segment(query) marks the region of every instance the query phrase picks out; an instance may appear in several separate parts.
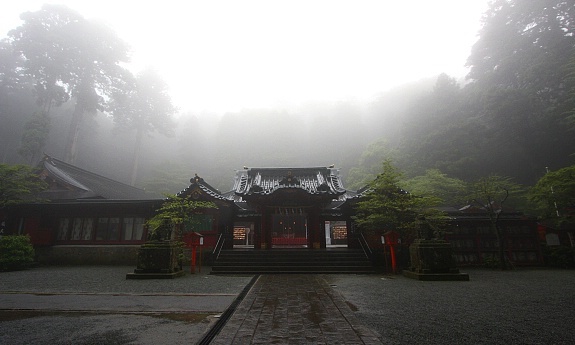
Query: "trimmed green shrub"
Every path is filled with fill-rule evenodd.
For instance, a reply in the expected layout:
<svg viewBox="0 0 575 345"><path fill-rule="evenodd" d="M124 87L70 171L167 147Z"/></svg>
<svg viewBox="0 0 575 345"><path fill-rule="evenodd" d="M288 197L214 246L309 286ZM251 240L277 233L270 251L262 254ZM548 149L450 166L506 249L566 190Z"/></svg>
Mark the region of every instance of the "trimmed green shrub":
<svg viewBox="0 0 575 345"><path fill-rule="evenodd" d="M34 260L35 252L28 235L17 235L15 236L3 236L0 240L0 271L18 270L27 268Z"/></svg>
<svg viewBox="0 0 575 345"><path fill-rule="evenodd" d="M545 259L547 266L561 268L575 268L575 250L572 248L564 246L559 246L551 247L547 246L549 247L545 247L544 253Z"/></svg>

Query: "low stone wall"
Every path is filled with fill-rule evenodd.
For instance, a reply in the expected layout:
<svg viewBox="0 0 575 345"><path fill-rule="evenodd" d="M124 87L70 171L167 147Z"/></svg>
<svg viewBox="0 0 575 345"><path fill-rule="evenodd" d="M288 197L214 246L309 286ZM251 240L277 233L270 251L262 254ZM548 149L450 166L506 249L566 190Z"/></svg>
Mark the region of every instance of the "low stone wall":
<svg viewBox="0 0 575 345"><path fill-rule="evenodd" d="M69 265L136 265L138 252L140 245L71 245L57 245L49 247L39 247L35 248L36 254L36 261L40 264Z"/></svg>

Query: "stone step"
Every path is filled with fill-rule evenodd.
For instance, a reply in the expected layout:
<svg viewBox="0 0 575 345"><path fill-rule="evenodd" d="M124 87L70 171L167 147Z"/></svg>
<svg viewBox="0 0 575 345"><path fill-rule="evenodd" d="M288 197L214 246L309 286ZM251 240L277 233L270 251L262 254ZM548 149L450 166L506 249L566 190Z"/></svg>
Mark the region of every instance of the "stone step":
<svg viewBox="0 0 575 345"><path fill-rule="evenodd" d="M216 266L261 266L265 265L274 266L296 266L296 267L309 265L318 266L364 266L366 265L371 266L371 263L369 261L361 260L354 260L350 261L346 260L320 261L311 261L307 262L303 261L297 261L297 262L285 260L271 260L266 262L258 261L251 261L238 260L234 261L218 261Z"/></svg>
<svg viewBox="0 0 575 345"><path fill-rule="evenodd" d="M274 249L270 250L223 250L212 267L212 274L236 274L240 273L251 274L280 273L374 273L375 271L370 261L362 251L345 249L339 250L281 249Z"/></svg>

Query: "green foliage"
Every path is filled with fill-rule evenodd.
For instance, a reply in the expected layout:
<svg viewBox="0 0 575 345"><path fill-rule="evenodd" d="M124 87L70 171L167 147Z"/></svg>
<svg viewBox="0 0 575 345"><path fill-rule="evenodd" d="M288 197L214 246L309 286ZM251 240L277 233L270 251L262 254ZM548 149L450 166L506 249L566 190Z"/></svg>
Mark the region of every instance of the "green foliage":
<svg viewBox="0 0 575 345"><path fill-rule="evenodd" d="M46 143L49 133L50 119L45 112L40 112L35 115L26 125L21 141L21 145L18 151L21 156L29 158L31 163L35 157L42 152L42 149Z"/></svg>
<svg viewBox="0 0 575 345"><path fill-rule="evenodd" d="M438 169L450 176L465 180L473 180L493 173L513 177L525 184L535 182L546 165L563 166L571 164L575 137L572 132L575 106L575 39L573 23L575 19L575 2L563 0L542 0L534 1L500 0L492 2L484 18L484 24L468 61L471 71L468 78L472 81L461 89L455 80L444 74L438 77L433 89L424 94L403 94L401 99L397 97L386 99L385 108L379 107L373 117L385 139L392 141L397 152L393 161L411 176L422 175L427 169ZM362 162L353 171L354 181L367 177L371 165ZM396 108L399 101L403 106Z"/></svg>
<svg viewBox="0 0 575 345"><path fill-rule="evenodd" d="M568 93L567 97L568 97L564 115L566 115L565 122L571 129L575 129L575 53L569 62L564 68L566 79Z"/></svg>
<svg viewBox="0 0 575 345"><path fill-rule="evenodd" d="M29 236L15 235L17 236L4 236L0 237L0 271L17 270L27 268L34 260L35 252L30 240Z"/></svg>
<svg viewBox="0 0 575 345"><path fill-rule="evenodd" d="M511 178L494 175L481 178L474 182L470 183L469 190L469 198L472 204L479 207L485 211L490 221L491 231L497 236L499 256L498 261L502 270L510 268L510 263L504 252L505 248L504 237L504 229L499 226L499 221L504 209L505 203L510 199L523 196L524 192L521 186L513 182Z"/></svg>
<svg viewBox="0 0 575 345"><path fill-rule="evenodd" d="M172 118L176 111L176 107L172 103L171 99L168 92L168 86L158 73L152 69L147 69L139 74L124 90L118 90L111 108L115 123L120 128L126 130L136 129L146 133L157 132L169 136L173 135L175 124Z"/></svg>
<svg viewBox="0 0 575 345"><path fill-rule="evenodd" d="M148 179L144 180L142 184L143 188L147 191L160 193L161 194L169 194L176 193L182 190L183 186L189 184L189 176L190 169L185 167L181 164L170 161L163 161L153 167Z"/></svg>
<svg viewBox="0 0 575 345"><path fill-rule="evenodd" d="M449 177L437 169L428 169L425 175L415 177L402 182L403 188L413 194L419 196L437 197L440 204L453 206L460 205L465 199L464 195L466 189L466 185L464 181L454 178Z"/></svg>
<svg viewBox="0 0 575 345"><path fill-rule="evenodd" d="M557 68L565 63L570 57L571 50L574 45L574 29L572 24L575 19L575 6L571 0L543 0L533 1L511 0L497 0L492 3L483 20L484 24L480 32L480 37L474 46L467 64L472 67L470 77L477 80L487 81L493 85L515 88L530 88L541 91L540 97L553 90L545 90L540 87L545 84L554 88L559 86L559 81L564 77L561 70Z"/></svg>
<svg viewBox="0 0 575 345"><path fill-rule="evenodd" d="M8 39L0 39L0 90L5 94L9 94L14 91L20 89L25 83L25 79L19 72L19 67L22 65L23 61L22 57L15 53L13 48Z"/></svg>
<svg viewBox="0 0 575 345"><path fill-rule="evenodd" d="M544 249L545 262L547 266L559 268L575 268L575 249L570 247L562 246L546 246Z"/></svg>
<svg viewBox="0 0 575 345"><path fill-rule="evenodd" d="M396 152L389 147L389 143L385 140L382 139L370 144L362 153L359 160L359 166L350 169L349 175L346 180L346 186L352 189L359 189L366 186L375 179L381 168L381 162L385 160L391 160L395 158Z"/></svg>
<svg viewBox="0 0 575 345"><path fill-rule="evenodd" d="M538 211L539 216L543 219L552 219L558 226L565 222L572 222L575 214L575 164L556 171L549 172L543 176L529 192L529 197Z"/></svg>
<svg viewBox="0 0 575 345"><path fill-rule="evenodd" d="M152 237L156 235L155 231L164 231L168 227L171 229L175 228L180 229L182 224L189 223L193 224L194 220L194 214L201 210L218 208L213 202L192 200L188 197L183 197L168 194L165 201L157 211L156 215L147 221L147 223L151 229ZM169 230L169 234L163 234L160 236L164 239L171 237L171 230Z"/></svg>
<svg viewBox="0 0 575 345"><path fill-rule="evenodd" d="M36 193L43 190L48 186L41 180L33 168L23 165L10 165L0 164L0 209L1 209L9 205L17 204L30 199L32 194Z"/></svg>
<svg viewBox="0 0 575 345"><path fill-rule="evenodd" d="M544 166L553 163L563 165L567 162L568 155L573 153L574 137L565 124L573 107L573 95L568 91L574 87L566 68L572 60L575 47L575 32L572 24L575 19L575 2L564 0L541 0L535 1L499 0L492 3L484 18L484 23L468 61L471 70L468 76L473 82L478 101L483 107L478 109L488 132L484 132L484 137L490 137L489 143L497 144L490 150L485 146L493 170L507 175L528 176L532 182Z"/></svg>
<svg viewBox="0 0 575 345"><path fill-rule="evenodd" d="M430 196L418 196L407 192L400 187L401 178L403 174L394 167L389 160L383 161L383 170L369 186L369 189L363 200L358 203L356 216L354 218L361 229L366 230L395 230L402 234L403 239L415 237L415 232L419 226L418 218L423 216L430 222L441 221L443 215L431 207L437 206L439 201L436 197Z"/></svg>
<svg viewBox="0 0 575 345"><path fill-rule="evenodd" d="M128 61L128 46L121 40L106 26L87 20L78 13L64 6L58 5L44 5L40 11L22 13L23 24L10 32L9 36L15 51L24 57L25 62L20 69L22 75L29 76L35 80L35 90L43 112L48 114L53 105L58 106L70 99L75 98L75 107L66 144L66 159L71 162L75 159L79 129L86 114L94 114L98 111L102 111L114 92L125 86L126 75L130 75L119 63Z"/></svg>
<svg viewBox="0 0 575 345"><path fill-rule="evenodd" d="M486 177L483 177L469 184L469 190L468 199L473 204L485 210L490 216L497 217L500 215L503 210L504 204L512 202L519 204L524 198L525 192L522 186L514 182L512 178L493 174Z"/></svg>
<svg viewBox="0 0 575 345"><path fill-rule="evenodd" d="M115 100L110 108L117 126L124 130L136 130L136 141L133 156L131 185L133 185L136 181L143 139L144 135L149 134L155 131L168 136L173 136L175 124L173 121L173 116L176 112L176 108L172 103L171 99L168 93L168 86L154 70L149 69L140 73L133 83L132 87L117 91L114 95Z"/></svg>
<svg viewBox="0 0 575 345"><path fill-rule="evenodd" d="M501 265L500 261L497 256L488 256L483 259L483 265L485 268L496 269L501 267Z"/></svg>
<svg viewBox="0 0 575 345"><path fill-rule="evenodd" d="M47 113L53 105L59 106L70 99L72 90L68 87L74 78L73 73L72 62L77 54L71 54L69 49L64 48L70 46L68 42L74 26L83 21L82 17L77 13L63 6L45 5L40 11L22 13L21 18L25 23L8 33L14 50L24 57L25 64L21 67L21 74L33 77L36 82L35 89L38 103Z"/></svg>

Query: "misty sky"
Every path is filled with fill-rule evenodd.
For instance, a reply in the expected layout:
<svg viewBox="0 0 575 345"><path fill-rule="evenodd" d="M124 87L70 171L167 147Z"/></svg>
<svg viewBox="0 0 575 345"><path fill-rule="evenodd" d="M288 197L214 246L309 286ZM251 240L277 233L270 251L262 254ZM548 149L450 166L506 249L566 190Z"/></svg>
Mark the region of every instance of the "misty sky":
<svg viewBox="0 0 575 345"><path fill-rule="evenodd" d="M122 1L116 0L86 1L71 0L51 1L4 1L0 7L0 36L5 36L9 30L21 24L19 13L39 10L43 3L65 4L90 19L101 19L133 48L131 69L136 72L147 66L154 66L169 84L174 103L182 110L223 112L251 108L294 105L309 100L366 99L395 85L443 73L459 78L466 74L464 64L476 39L482 13L486 10L488 0L336 1L171 1Z"/></svg>

